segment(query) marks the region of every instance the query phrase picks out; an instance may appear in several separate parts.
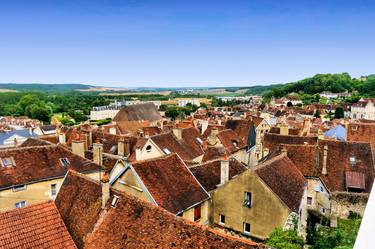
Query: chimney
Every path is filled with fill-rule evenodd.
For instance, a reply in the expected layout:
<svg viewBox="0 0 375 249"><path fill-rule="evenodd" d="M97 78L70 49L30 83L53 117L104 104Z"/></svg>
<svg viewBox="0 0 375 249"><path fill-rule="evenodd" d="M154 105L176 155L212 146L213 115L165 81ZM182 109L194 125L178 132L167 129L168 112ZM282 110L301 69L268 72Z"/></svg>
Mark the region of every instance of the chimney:
<svg viewBox="0 0 375 249"><path fill-rule="evenodd" d="M85 157L85 145L84 141L78 140L73 140L72 143L72 151L73 153L82 157Z"/></svg>
<svg viewBox="0 0 375 249"><path fill-rule="evenodd" d="M227 157L226 155L221 162L220 168L221 166L220 177L220 183L221 185L226 183L229 179L229 161Z"/></svg>
<svg viewBox="0 0 375 249"><path fill-rule="evenodd" d="M283 123L280 127L280 135L288 135L288 125L284 124Z"/></svg>
<svg viewBox="0 0 375 249"><path fill-rule="evenodd" d="M141 159L141 150L140 146L137 146L136 149L136 161L140 161Z"/></svg>
<svg viewBox="0 0 375 249"><path fill-rule="evenodd" d="M125 141L125 156L127 156L131 154L130 138L126 138Z"/></svg>
<svg viewBox="0 0 375 249"><path fill-rule="evenodd" d="M110 197L110 193L109 178L108 174L105 171L101 179L102 197L102 209L104 209Z"/></svg>
<svg viewBox="0 0 375 249"><path fill-rule="evenodd" d="M125 151L125 138L122 136L121 136L118 141L118 154L119 156L123 156L123 157L127 155Z"/></svg>
<svg viewBox="0 0 375 249"><path fill-rule="evenodd" d="M202 134L207 130L208 126L208 120L203 120L201 124L201 134Z"/></svg>
<svg viewBox="0 0 375 249"><path fill-rule="evenodd" d="M102 166L103 162L103 145L100 143L94 143L93 146L93 159L94 163L98 164L98 165Z"/></svg>
<svg viewBox="0 0 375 249"><path fill-rule="evenodd" d="M177 128L173 128L172 131L173 133L177 138L179 140L183 139L182 138L182 129Z"/></svg>
<svg viewBox="0 0 375 249"><path fill-rule="evenodd" d="M218 129L215 127L214 126L211 130L211 131L210 135L208 139L208 143L211 145L215 145L217 142Z"/></svg>
<svg viewBox="0 0 375 249"><path fill-rule="evenodd" d="M322 174L325 175L327 175L327 162L328 146L326 145L324 145L323 160Z"/></svg>
<svg viewBox="0 0 375 249"><path fill-rule="evenodd" d="M59 143L62 144L66 144L66 137L65 133L59 133Z"/></svg>

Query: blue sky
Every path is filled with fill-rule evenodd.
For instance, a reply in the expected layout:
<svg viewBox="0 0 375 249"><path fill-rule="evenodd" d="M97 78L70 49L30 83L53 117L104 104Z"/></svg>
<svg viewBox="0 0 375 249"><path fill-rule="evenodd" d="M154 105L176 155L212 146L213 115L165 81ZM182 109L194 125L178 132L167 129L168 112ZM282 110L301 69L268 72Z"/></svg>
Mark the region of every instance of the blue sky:
<svg viewBox="0 0 375 249"><path fill-rule="evenodd" d="M256 1L228 0L162 0L73 1L35 0L31 1L5 0L0 2L0 82L83 83L112 86L166 86L246 86L294 81L318 73L348 72L354 77L375 73L375 1L347 0L313 0L309 1L269 0Z"/></svg>

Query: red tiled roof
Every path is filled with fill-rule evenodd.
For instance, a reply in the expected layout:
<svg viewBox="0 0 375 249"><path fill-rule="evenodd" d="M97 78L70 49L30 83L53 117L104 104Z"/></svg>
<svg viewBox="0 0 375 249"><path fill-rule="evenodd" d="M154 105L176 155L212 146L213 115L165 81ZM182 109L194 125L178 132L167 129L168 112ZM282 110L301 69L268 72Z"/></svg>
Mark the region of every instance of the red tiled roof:
<svg viewBox="0 0 375 249"><path fill-rule="evenodd" d="M141 121L145 120L150 121L154 121L161 120L162 118L159 113L156 107L153 103L145 103L141 104L137 104L128 106L120 110L117 114L113 119L113 121L119 122L124 121Z"/></svg>
<svg viewBox="0 0 375 249"><path fill-rule="evenodd" d="M245 120L241 119L239 120L228 120L225 125L225 129L229 129L233 130L244 143L247 144L247 143L249 132L251 125L251 120Z"/></svg>
<svg viewBox="0 0 375 249"><path fill-rule="evenodd" d="M212 229L185 220L170 213L159 207L142 201L125 193L111 189L111 194L112 198L107 203L105 210L100 210L101 201L100 188L99 182L93 181L79 173L69 171L58 195L58 199L60 199L60 205L64 205L62 215L67 226L71 234L75 234L79 231L80 238L85 237L85 242L77 245L90 249L112 248L116 249L125 248L225 248L266 248L265 246L246 240L226 235ZM119 198L117 204L114 208L110 204L115 193Z"/></svg>
<svg viewBox="0 0 375 249"><path fill-rule="evenodd" d="M39 181L51 178L63 178L68 169L73 169L80 172L87 172L99 170L99 166L96 164L86 159L74 154L70 151L58 145L52 145L50 146L44 146L24 147L0 150L0 158L10 158L14 161L14 166L6 167L0 167L0 188L6 188L20 184L26 184L30 182ZM69 162L67 167L63 166L60 160L62 158L67 158Z"/></svg>
<svg viewBox="0 0 375 249"><path fill-rule="evenodd" d="M175 153L176 153L184 160L191 160L195 158L195 154L194 156L191 151L188 147L183 141L179 141L171 132L167 133L156 135L149 138L162 150L166 147L170 152Z"/></svg>
<svg viewBox="0 0 375 249"><path fill-rule="evenodd" d="M275 194L279 196L282 201L288 206L291 211L298 212L299 207L304 193L304 189L307 183L305 178L289 158L284 154L276 156L267 161L256 166L255 171L258 176L266 183Z"/></svg>
<svg viewBox="0 0 375 249"><path fill-rule="evenodd" d="M85 236L92 231L99 217L101 210L101 187L98 181L95 181L75 171L69 170L59 191L55 203L68 230L76 244L79 248L83 248Z"/></svg>
<svg viewBox="0 0 375 249"><path fill-rule="evenodd" d="M53 144L44 140L33 138L29 138L27 139L19 146L17 147L27 147L38 146L53 145Z"/></svg>
<svg viewBox="0 0 375 249"><path fill-rule="evenodd" d="M220 183L221 177L220 179L221 171L221 160L219 159L202 164L190 167L190 170L194 175L197 179L207 191L211 191L217 188ZM231 158L229 162L229 179L231 179L235 176L239 175L247 169L245 166L235 159Z"/></svg>
<svg viewBox="0 0 375 249"><path fill-rule="evenodd" d="M194 157L197 157L203 154L203 149L202 151L201 145L197 140L200 136L199 130L198 129L194 127L189 127L191 128L186 128L181 130L182 139L183 139L186 145L189 149L191 153Z"/></svg>
<svg viewBox="0 0 375 249"><path fill-rule="evenodd" d="M197 181L184 163L175 153L167 156L155 159L147 160L134 163L133 167L152 196L158 205L173 213L177 214L178 213L209 198L209 196Z"/></svg>
<svg viewBox="0 0 375 249"><path fill-rule="evenodd" d="M264 148L268 148L270 151L278 148L280 144L298 144L313 145L317 143L318 138L315 136L305 136L287 135L283 135L271 133L265 133L264 136L264 145L263 143Z"/></svg>
<svg viewBox="0 0 375 249"><path fill-rule="evenodd" d="M204 154L203 159L202 157L202 162L205 162L210 161L215 159L220 158L224 156L229 154L224 147L220 147L208 146L205 151Z"/></svg>
<svg viewBox="0 0 375 249"><path fill-rule="evenodd" d="M233 153L245 147L246 147L246 143L232 130L231 129L227 129L219 132L217 136L218 138L225 148L229 153Z"/></svg>
<svg viewBox="0 0 375 249"><path fill-rule="evenodd" d="M33 248L77 248L74 243L54 203L52 202L45 202L43 203L29 206L1 213L0 214L0 248L14 249Z"/></svg>

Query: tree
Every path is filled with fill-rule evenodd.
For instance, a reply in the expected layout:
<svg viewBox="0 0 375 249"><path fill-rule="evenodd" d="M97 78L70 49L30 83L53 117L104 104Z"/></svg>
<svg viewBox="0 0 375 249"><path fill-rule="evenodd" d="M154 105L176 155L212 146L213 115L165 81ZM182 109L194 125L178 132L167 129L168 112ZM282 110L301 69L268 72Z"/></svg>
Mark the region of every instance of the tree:
<svg viewBox="0 0 375 249"><path fill-rule="evenodd" d="M33 104L37 104L41 101L40 100L38 96L39 95L33 94L27 94L22 97L18 103L23 110L24 110L29 106Z"/></svg>
<svg viewBox="0 0 375 249"><path fill-rule="evenodd" d="M281 228L275 228L271 233L268 240L267 240L266 244L277 249L302 249L304 245L304 241L303 237L299 236L296 229L284 230Z"/></svg>
<svg viewBox="0 0 375 249"><path fill-rule="evenodd" d="M337 107L335 110L334 118L337 119L345 118L344 117L344 109L341 107Z"/></svg>
<svg viewBox="0 0 375 249"><path fill-rule="evenodd" d="M50 120L52 113L51 113L49 108L45 105L39 104L34 104L27 107L29 113L28 116L34 119L37 119L44 122L50 122Z"/></svg>

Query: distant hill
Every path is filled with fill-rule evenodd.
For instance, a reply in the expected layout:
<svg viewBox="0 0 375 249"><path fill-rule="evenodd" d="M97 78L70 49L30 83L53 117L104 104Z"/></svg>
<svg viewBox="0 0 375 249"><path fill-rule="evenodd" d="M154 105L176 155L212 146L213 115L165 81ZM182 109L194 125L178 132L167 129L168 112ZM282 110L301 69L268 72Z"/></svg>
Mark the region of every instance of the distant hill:
<svg viewBox="0 0 375 249"><path fill-rule="evenodd" d="M0 83L0 91L4 92L7 91L16 91L20 92L29 91L53 92L62 92L76 90L80 90L92 88L93 86L82 84L45 84L31 83L29 84L25 83L21 84L11 83Z"/></svg>

